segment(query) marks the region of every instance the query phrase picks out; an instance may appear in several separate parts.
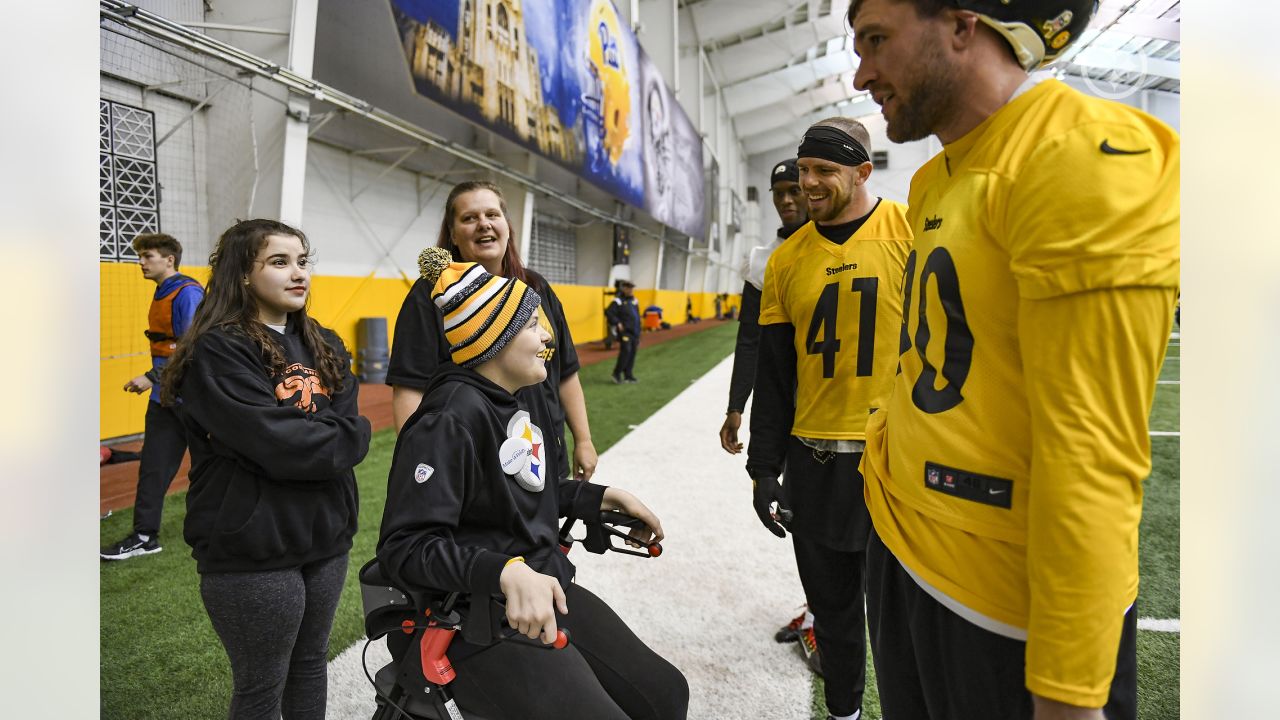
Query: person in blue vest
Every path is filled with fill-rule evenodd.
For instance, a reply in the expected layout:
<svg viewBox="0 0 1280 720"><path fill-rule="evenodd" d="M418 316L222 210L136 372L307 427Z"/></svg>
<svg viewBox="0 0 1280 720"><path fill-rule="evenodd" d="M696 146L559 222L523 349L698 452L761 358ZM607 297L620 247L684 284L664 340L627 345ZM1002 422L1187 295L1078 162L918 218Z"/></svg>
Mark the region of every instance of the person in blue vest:
<svg viewBox="0 0 1280 720"><path fill-rule="evenodd" d="M638 302L633 293L635 284L628 280L619 280L614 300L606 310L606 319L615 331L619 340L619 353L612 375L615 384L637 382L633 370L641 332L641 323Z"/></svg>
<svg viewBox="0 0 1280 720"><path fill-rule="evenodd" d="M157 284L149 312L147 335L153 367L145 373L128 381L122 389L136 394L150 393L145 419L144 443L141 454L135 502L133 531L123 539L99 550L103 560L121 560L160 552L162 548L158 539L165 494L178 470L187 447L187 440L182 424L172 408L160 405L161 373L175 350L178 338L191 326L197 308L204 297L204 289L197 281L179 272L182 250L180 242L166 233L137 235L132 244L144 278Z"/></svg>

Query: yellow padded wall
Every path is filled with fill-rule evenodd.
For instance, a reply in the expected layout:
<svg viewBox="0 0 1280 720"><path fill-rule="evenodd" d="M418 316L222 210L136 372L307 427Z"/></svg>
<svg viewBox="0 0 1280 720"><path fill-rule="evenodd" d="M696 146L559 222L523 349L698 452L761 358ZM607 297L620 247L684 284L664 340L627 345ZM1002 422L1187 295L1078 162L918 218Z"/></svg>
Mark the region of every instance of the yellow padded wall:
<svg viewBox="0 0 1280 720"><path fill-rule="evenodd" d="M106 439L143 433L147 397L124 392L123 384L150 368L148 345L144 335L147 313L156 286L143 278L136 263L101 263L100 268L100 437ZM386 317L389 340L393 341L399 309L413 282L407 278L313 276L309 312L316 320L338 333L354 357L357 349L357 323L363 317ZM575 343L598 342L605 334L604 310L611 298L604 287L572 285L553 285L564 307ZM675 324L684 322L684 292L672 291L637 290L642 308L656 301L664 308L664 319ZM181 271L204 283L208 280L209 268L184 266Z"/></svg>

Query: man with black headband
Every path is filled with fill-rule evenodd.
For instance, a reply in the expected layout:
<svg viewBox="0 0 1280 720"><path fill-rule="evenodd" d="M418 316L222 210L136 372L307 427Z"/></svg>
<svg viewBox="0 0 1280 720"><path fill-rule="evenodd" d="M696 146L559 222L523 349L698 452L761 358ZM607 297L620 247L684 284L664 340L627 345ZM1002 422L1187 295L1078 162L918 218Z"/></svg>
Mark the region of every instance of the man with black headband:
<svg viewBox="0 0 1280 720"><path fill-rule="evenodd" d="M868 420L864 465L866 499L875 529L867 550L868 612L882 707L887 717L926 720L1135 719L1139 524L1144 481L1151 469L1148 417L1173 316L1179 277L1179 140L1174 130L1134 108L1085 96L1054 79L1038 81L1027 74L1062 54L1086 31L1096 0L853 0L848 15L860 61L853 83L882 106L889 138L903 143L936 134L944 148L912 178L908 216L917 239L906 271L900 366L889 405Z"/></svg>
<svg viewBox="0 0 1280 720"><path fill-rule="evenodd" d="M872 171L867 130L855 120L836 117L810 126L798 151L797 168L811 220L769 257L765 272L760 311L761 334L747 467L754 484L753 505L764 526L782 538L791 529L799 574L808 600L822 666L828 711L835 719L859 718L865 681L864 564L870 526L859 471L867 417L885 402L894 375L901 314L901 285L912 238L903 205L874 197L866 186ZM785 468L786 483L777 482Z"/></svg>
<svg viewBox="0 0 1280 720"><path fill-rule="evenodd" d="M774 166L770 175L770 189L773 203L782 224L768 244L752 249L743 269L744 284L726 417L719 432L720 445L731 454L741 454L743 446L738 437L743 412L751 393L755 378L757 352L760 332L759 319L760 301L766 264L773 251L808 220L807 204L799 183L799 173L795 159L788 158ZM800 642L810 667L820 674L820 655L817 651L812 629L813 619L807 608L776 632L775 639L778 643Z"/></svg>

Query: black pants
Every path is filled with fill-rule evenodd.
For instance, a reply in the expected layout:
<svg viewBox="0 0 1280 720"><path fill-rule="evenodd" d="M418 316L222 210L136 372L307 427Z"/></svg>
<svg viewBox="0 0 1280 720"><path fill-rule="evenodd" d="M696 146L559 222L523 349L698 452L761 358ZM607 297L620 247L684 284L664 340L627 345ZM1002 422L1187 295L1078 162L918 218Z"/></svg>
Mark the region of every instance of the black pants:
<svg viewBox="0 0 1280 720"><path fill-rule="evenodd" d="M179 468L187 448L187 441L183 425L174 411L156 402L149 401L145 417L145 435L141 453L134 511L134 532L154 537L159 533L165 495Z"/></svg>
<svg viewBox="0 0 1280 720"><path fill-rule="evenodd" d="M1032 698L1025 686L1025 642L998 635L973 624L939 603L911 578L874 532L867 550L868 591L867 608L881 707L886 717L925 720L1031 720ZM1126 614L1118 652L1116 672L1104 711L1108 720L1135 720L1137 715L1136 605Z"/></svg>
<svg viewBox="0 0 1280 720"><path fill-rule="evenodd" d="M613 374L615 378L634 379L633 370L639 342L639 334L625 331L619 335L619 351Z"/></svg>
<svg viewBox="0 0 1280 720"><path fill-rule="evenodd" d="M861 709L865 685L866 649L864 607L865 581L865 553L835 550L793 536L797 566L809 609L814 618L814 629L823 673L826 704L830 713L839 716L851 715Z"/></svg>
<svg viewBox="0 0 1280 720"><path fill-rule="evenodd" d="M826 704L831 715L846 716L861 710L866 680L866 642L864 609L865 587L865 550L869 529L869 518L862 495L862 478L857 468L862 454L815 451L793 436L788 441L784 493L794 516L791 526L798 572L814 622L814 632L822 667Z"/></svg>
<svg viewBox="0 0 1280 720"><path fill-rule="evenodd" d="M567 593L568 618L561 618L571 634L571 644L561 651L541 649L517 642L500 641L453 664L458 675L450 686L460 707L486 717L525 720L684 720L687 713L689 691L687 681L680 671L645 645L603 601L578 585L571 585Z"/></svg>
<svg viewBox="0 0 1280 720"><path fill-rule="evenodd" d="M228 714L230 720L320 720L324 720L327 700L327 656L329 635L346 574L348 558L346 553L299 567L259 572L201 574L200 591L206 610L230 660L233 679L233 694Z"/></svg>

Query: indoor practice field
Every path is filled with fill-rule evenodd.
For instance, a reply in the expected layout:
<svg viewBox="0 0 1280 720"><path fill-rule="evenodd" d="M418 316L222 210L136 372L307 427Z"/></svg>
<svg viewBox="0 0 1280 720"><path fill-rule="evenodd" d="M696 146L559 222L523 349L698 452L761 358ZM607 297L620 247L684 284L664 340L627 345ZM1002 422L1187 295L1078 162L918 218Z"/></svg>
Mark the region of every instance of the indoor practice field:
<svg viewBox="0 0 1280 720"><path fill-rule="evenodd" d="M772 632L792 616L803 599L789 544L760 529L750 505L749 481L742 469L744 456L730 457L719 448L716 434L723 416L736 323L726 323L659 345L641 348L637 366L638 385L612 385L609 360L582 369L595 444L601 456L597 480L636 491L662 518L667 535L663 557L651 561L573 551L582 584L608 600L639 636L683 670L693 690L689 718L712 719L753 716L794 720L826 717L820 681L809 673L795 646L774 644ZM194 563L181 537L185 494L167 497L162 535L166 551L145 559L103 564L101 574L101 648L102 718L222 718L230 693L230 669L200 601ZM1162 372L1152 416L1153 473L1146 483L1141 542L1139 665L1140 717L1145 720L1179 718L1179 339L1175 332ZM347 583L335 621L330 650L329 717L355 720L372 714L373 696L359 664L364 641L356 571L373 554L395 436L386 428L376 433L368 455L357 471L361 494L361 527L352 550ZM128 529L132 511L118 511L100 524L104 543ZM870 663L864 718L880 718ZM378 642L369 651L371 672L385 661Z"/></svg>

